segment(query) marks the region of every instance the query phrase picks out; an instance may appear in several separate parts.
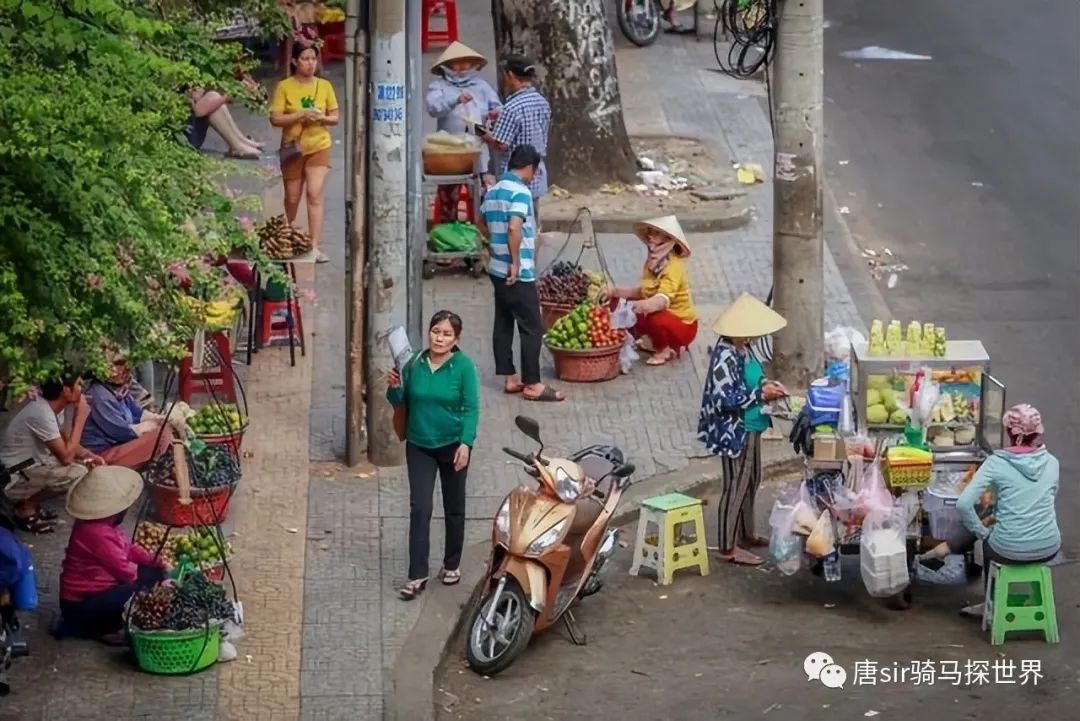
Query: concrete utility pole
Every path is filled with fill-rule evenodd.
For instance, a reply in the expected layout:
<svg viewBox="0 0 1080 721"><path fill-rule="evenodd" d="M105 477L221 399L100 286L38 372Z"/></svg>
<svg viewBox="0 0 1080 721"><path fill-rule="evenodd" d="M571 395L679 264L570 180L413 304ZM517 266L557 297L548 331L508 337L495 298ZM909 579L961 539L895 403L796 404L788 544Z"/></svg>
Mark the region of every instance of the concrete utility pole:
<svg viewBox="0 0 1080 721"><path fill-rule="evenodd" d="M405 8L401 0L372 0L373 14L371 41L371 109L369 131L369 195L370 201L367 288L367 321L365 346L369 448L370 461L379 466L403 465L405 449L394 433L392 408L384 397L385 378L393 363L385 335L394 327L407 324L408 302L406 191L407 176L406 127L406 53Z"/></svg>
<svg viewBox="0 0 1080 721"><path fill-rule="evenodd" d="M789 0L783 3L773 67L775 110L774 221L774 308L788 320L788 326L776 336L774 347L774 371L780 380L796 388L804 388L820 374L823 361L824 314L822 162L823 140L823 0Z"/></svg>
<svg viewBox="0 0 1080 721"><path fill-rule="evenodd" d="M407 330L411 339L420 344L426 339L423 315L423 259L427 236L427 222L423 199L423 175L421 153L424 134L424 81L425 71L421 40L422 8L423 0L403 0L406 9L407 85L407 104L408 122L407 153L408 173L407 196L408 318Z"/></svg>
<svg viewBox="0 0 1080 721"><path fill-rule="evenodd" d="M367 432L365 422L364 383L364 329L365 325L364 276L367 204L367 100L369 88L367 74L367 4L365 0L348 0L346 11L346 134L348 146L346 150L347 207L346 214L346 232L349 253L346 280L348 346L346 364L346 449L347 463L352 466L360 462L367 453Z"/></svg>

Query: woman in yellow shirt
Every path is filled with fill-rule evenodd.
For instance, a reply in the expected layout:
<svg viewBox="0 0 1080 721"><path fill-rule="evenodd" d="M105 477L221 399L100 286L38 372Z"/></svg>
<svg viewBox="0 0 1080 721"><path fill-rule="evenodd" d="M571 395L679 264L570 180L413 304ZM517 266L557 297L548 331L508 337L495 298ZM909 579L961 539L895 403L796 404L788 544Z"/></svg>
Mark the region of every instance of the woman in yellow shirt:
<svg viewBox="0 0 1080 721"><path fill-rule="evenodd" d="M698 316L691 297L688 271L683 261L692 254L676 216L666 216L636 223L634 227L635 233L649 249L639 288L613 289L611 297L629 299L637 318L633 332L640 348L645 335L650 339L654 354L646 363L650 365L662 365L678 357L696 337L698 326Z"/></svg>
<svg viewBox="0 0 1080 721"><path fill-rule="evenodd" d="M280 154L285 197L284 202L286 214L290 223L295 221L301 199L306 190L308 228L319 262L326 262L327 258L319 248L324 212L324 187L330 165L332 138L327 127L337 125L339 121L338 104L332 83L315 75L318 64L318 48L297 43L293 46L292 57L293 74L276 85L270 105L270 124L283 130Z"/></svg>

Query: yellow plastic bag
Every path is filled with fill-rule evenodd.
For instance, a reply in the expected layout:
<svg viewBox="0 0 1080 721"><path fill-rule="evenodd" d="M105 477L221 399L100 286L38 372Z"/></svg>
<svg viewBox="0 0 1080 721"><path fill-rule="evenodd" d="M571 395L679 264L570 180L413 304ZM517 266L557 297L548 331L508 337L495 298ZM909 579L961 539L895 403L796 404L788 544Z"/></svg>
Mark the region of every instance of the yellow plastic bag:
<svg viewBox="0 0 1080 721"><path fill-rule="evenodd" d="M806 543L805 549L807 553L816 557L822 558L832 553L835 547L835 532L830 512L826 509L820 514Z"/></svg>

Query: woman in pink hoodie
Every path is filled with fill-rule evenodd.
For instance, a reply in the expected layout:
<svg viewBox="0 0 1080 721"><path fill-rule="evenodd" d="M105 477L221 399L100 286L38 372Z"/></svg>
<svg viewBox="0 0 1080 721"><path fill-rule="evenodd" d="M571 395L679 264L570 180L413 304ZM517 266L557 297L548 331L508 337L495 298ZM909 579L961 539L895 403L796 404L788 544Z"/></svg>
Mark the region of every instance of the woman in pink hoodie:
<svg viewBox="0 0 1080 721"><path fill-rule="evenodd" d="M94 469L72 487L68 494L66 508L75 521L62 564L60 580L60 603L62 618L58 634L97 639L110 643L123 642L124 607L135 592L165 578L163 564L150 553L131 542L120 526L127 511L138 499L142 491L142 480L137 472L120 466L103 466Z"/></svg>

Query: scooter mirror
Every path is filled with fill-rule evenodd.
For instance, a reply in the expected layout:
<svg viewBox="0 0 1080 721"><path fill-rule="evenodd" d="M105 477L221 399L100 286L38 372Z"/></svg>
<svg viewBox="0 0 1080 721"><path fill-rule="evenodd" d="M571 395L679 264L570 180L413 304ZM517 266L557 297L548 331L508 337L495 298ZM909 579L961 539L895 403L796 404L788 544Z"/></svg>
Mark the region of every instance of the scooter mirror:
<svg viewBox="0 0 1080 721"><path fill-rule="evenodd" d="M612 471L613 475L621 479L626 478L633 474L636 469L632 463L625 463Z"/></svg>
<svg viewBox="0 0 1080 721"><path fill-rule="evenodd" d="M538 422L531 417L518 415L514 421L519 430L533 440L542 445L543 445L540 435L540 427Z"/></svg>

